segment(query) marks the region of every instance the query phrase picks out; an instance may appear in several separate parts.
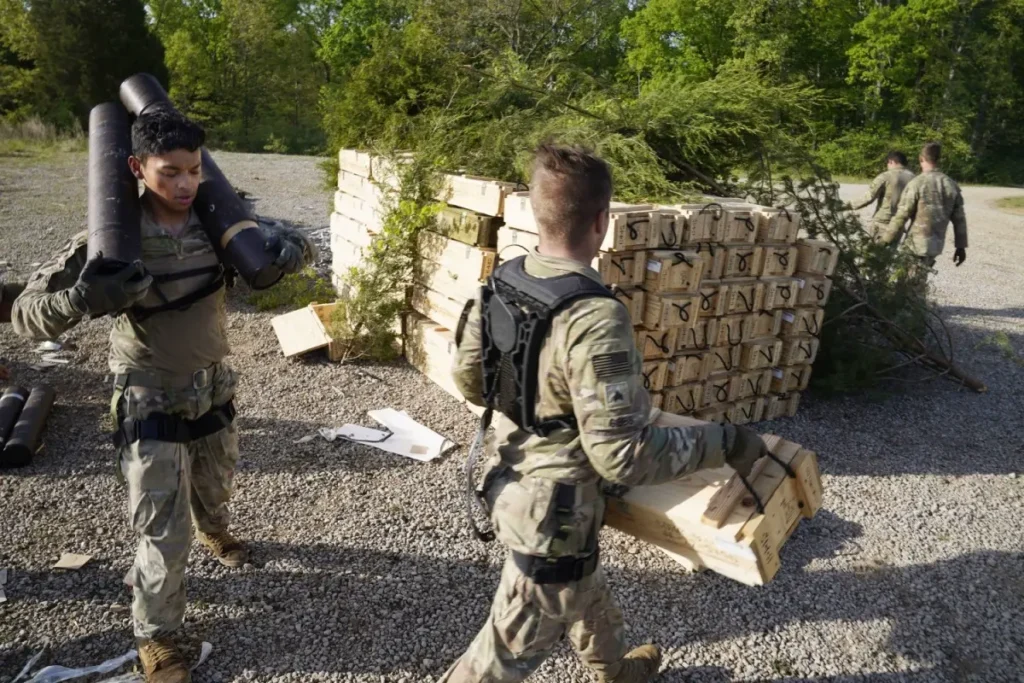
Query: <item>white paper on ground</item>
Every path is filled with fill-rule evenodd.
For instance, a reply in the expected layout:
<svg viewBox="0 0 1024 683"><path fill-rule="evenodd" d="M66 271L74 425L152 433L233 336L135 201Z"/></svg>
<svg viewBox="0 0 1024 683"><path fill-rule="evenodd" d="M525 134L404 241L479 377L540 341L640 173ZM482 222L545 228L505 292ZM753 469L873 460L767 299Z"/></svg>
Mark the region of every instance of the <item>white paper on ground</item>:
<svg viewBox="0 0 1024 683"><path fill-rule="evenodd" d="M371 417L385 426L389 431L383 431L357 425L347 424L337 428L324 428L318 431L329 442L339 438L375 447L381 450L423 462L435 459L455 444L411 419L406 413L390 409L368 412Z"/></svg>
<svg viewBox="0 0 1024 683"><path fill-rule="evenodd" d="M84 566L91 558L92 556L72 553L63 553L57 563L51 567L55 569L62 569L77 570Z"/></svg>
<svg viewBox="0 0 1024 683"><path fill-rule="evenodd" d="M114 658L92 667L73 669L60 666L48 666L36 673L27 683L58 683L94 674L109 673L138 658L137 650L132 649L120 657Z"/></svg>

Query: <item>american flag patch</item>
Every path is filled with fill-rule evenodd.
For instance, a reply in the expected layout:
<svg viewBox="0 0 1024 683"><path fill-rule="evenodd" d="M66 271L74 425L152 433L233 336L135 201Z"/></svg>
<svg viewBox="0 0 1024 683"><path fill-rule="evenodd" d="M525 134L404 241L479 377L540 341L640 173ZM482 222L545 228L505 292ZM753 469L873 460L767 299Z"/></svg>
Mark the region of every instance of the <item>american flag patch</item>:
<svg viewBox="0 0 1024 683"><path fill-rule="evenodd" d="M631 369L628 353L624 351L596 355L592 359L592 364L597 378L603 380L607 380L621 377L630 373Z"/></svg>

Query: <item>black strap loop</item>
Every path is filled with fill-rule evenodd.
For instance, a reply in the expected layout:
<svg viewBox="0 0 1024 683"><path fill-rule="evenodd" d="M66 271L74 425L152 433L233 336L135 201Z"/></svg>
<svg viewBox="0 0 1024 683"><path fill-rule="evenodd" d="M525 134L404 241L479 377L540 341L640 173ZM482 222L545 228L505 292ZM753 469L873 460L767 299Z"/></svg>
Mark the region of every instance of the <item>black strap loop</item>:
<svg viewBox="0 0 1024 683"><path fill-rule="evenodd" d="M568 557L550 558L527 555L512 550L512 557L518 569L533 582L541 585L570 583L579 581L591 575L597 568L599 561L599 551L595 549L590 555L579 557L572 556Z"/></svg>
<svg viewBox="0 0 1024 683"><path fill-rule="evenodd" d="M130 417L123 420L119 428L114 434L114 442L117 447L130 445L138 441L149 440L176 443L188 443L211 435L224 429L233 422L236 412L232 399L226 403L213 408L194 420L189 420L176 415L161 413L154 413L142 419Z"/></svg>
<svg viewBox="0 0 1024 683"><path fill-rule="evenodd" d="M689 308L692 303L693 302L689 301L683 304L672 304L677 310L680 320L684 322L688 322L690 318Z"/></svg>

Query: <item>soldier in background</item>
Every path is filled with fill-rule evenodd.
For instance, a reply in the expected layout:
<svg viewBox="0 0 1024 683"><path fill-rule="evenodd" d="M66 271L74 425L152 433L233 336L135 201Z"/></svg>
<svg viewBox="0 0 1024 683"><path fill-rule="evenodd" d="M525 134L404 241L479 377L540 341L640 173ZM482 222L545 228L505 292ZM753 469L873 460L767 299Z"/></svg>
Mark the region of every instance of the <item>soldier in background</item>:
<svg viewBox="0 0 1024 683"><path fill-rule="evenodd" d="M894 243L903 232L906 220L912 221L902 244L917 256L924 268L931 269L944 248L948 224L953 222L955 249L953 260L958 267L965 262L968 243L966 220L962 195L958 184L938 169L941 158L941 145L934 142L925 145L920 154L922 173L908 183L899 202L898 209L886 229L880 236L880 241L887 244Z"/></svg>
<svg viewBox="0 0 1024 683"><path fill-rule="evenodd" d="M238 376L227 363L225 271L192 206L201 181L201 147L205 138L204 130L178 113L161 110L138 117L132 126L131 170L146 185L141 201L142 262L108 273L99 257L87 258L87 234L82 231L32 275L24 292L14 301L12 319L16 334L35 339L53 339L88 317L114 316L108 365L115 378L112 411L118 427L117 440L120 469L127 485L129 519L140 540L134 563L125 580L133 589L133 626L147 683L190 683L190 673L172 637L182 624L186 603L184 577L194 523L198 539L226 567L241 567L248 559L247 547L228 531L233 477L239 454L233 402ZM298 231L260 224L268 251L281 247L275 264L286 273L296 272L315 259L315 246Z"/></svg>
<svg viewBox="0 0 1024 683"><path fill-rule="evenodd" d="M885 232L892 217L897 211L900 198L907 184L914 178L914 174L906 168L907 162L906 155L899 151L894 150L889 153L887 159L887 170L876 177L872 182L860 202L850 206L854 210L858 210L876 202L876 208L871 220L868 232L872 238L877 238L881 234Z"/></svg>
<svg viewBox="0 0 1024 683"><path fill-rule="evenodd" d="M528 396L529 415L500 413L496 417L496 450L484 480L484 495L497 539L510 549L488 620L467 651L440 680L449 683L510 683L526 679L546 658L566 634L584 662L605 683L643 683L657 674L661 650L650 644L626 652L622 617L598 560L598 537L605 510L602 482L628 486L658 484L727 463L746 475L764 448L761 439L747 428L714 424L683 428L654 427L657 416L641 377L642 360L634 342L633 327L626 309L604 288L599 274L591 266L607 231L612 182L607 163L582 149L544 146L536 153L529 197L539 228L540 246L528 255L508 262L496 270L491 283L527 283L528 299L544 302L550 291L591 292L551 309L550 325L536 354L536 403ZM467 310L456 336L458 345L453 372L457 386L469 401L482 407L496 397L485 395L485 374L497 363L503 373L512 369L494 358L491 338L481 326L482 317L492 321L513 298L508 289L484 289ZM507 407L511 382L499 379L493 385L503 387L495 403ZM496 342L518 337L513 331ZM483 429L493 409L486 410Z"/></svg>

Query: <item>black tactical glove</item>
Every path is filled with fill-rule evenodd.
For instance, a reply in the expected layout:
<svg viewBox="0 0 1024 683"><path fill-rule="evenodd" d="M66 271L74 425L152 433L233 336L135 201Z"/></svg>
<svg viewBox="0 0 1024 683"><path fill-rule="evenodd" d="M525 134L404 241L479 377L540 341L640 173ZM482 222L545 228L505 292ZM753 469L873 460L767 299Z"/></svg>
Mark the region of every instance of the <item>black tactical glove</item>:
<svg viewBox="0 0 1024 683"><path fill-rule="evenodd" d="M301 271L304 265L304 256L302 248L285 238L276 235L267 242L266 249L271 253L277 252L277 256L273 264L285 274L292 274Z"/></svg>
<svg viewBox="0 0 1024 683"><path fill-rule="evenodd" d="M112 263L99 254L86 262L77 282L69 291L69 300L73 307L84 315L97 316L122 311L144 297L152 281L152 276L144 272L141 262L133 263L113 272L100 272Z"/></svg>
<svg viewBox="0 0 1024 683"><path fill-rule="evenodd" d="M954 263L958 267L963 264L966 260L966 249L960 248L962 249L956 249L953 258Z"/></svg>
<svg viewBox="0 0 1024 683"><path fill-rule="evenodd" d="M743 426L726 425L726 441L728 448L725 459L727 464L744 477L749 476L755 462L768 451L759 434L748 428Z"/></svg>

